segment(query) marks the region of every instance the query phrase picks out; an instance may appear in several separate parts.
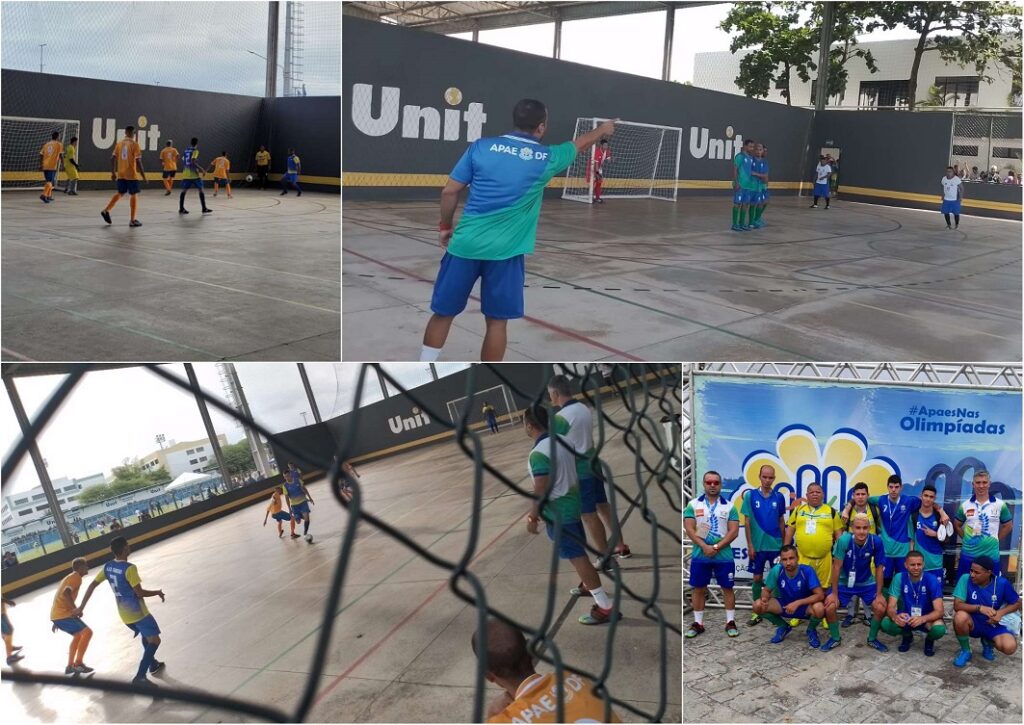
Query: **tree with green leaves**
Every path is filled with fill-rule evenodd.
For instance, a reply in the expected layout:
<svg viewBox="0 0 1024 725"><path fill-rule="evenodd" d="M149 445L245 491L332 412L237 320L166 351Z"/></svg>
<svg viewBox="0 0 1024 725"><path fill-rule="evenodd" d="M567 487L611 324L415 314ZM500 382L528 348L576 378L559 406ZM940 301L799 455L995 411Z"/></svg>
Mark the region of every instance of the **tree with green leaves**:
<svg viewBox="0 0 1024 725"><path fill-rule="evenodd" d="M225 464L229 473L234 474L246 473L255 469L256 467L252 452L248 441L242 439L239 443L222 446L221 449Z"/></svg>
<svg viewBox="0 0 1024 725"><path fill-rule="evenodd" d="M121 466L117 466L112 469L112 480L108 483L99 484L87 487L79 495L77 501L80 505L86 505L145 488L170 482L171 478L166 468L162 467L147 471L137 459L133 461L125 459Z"/></svg>
<svg viewBox="0 0 1024 725"><path fill-rule="evenodd" d="M981 81L990 82L989 68L1002 62L1008 37L1018 38L1021 30L1021 8L1009 2L880 2L876 3L863 3L865 10L876 17L866 25L869 32L878 28L892 29L903 26L917 33L918 39L910 72L908 92L910 109L915 107L920 66L925 53L936 51L944 61L965 67L973 65Z"/></svg>

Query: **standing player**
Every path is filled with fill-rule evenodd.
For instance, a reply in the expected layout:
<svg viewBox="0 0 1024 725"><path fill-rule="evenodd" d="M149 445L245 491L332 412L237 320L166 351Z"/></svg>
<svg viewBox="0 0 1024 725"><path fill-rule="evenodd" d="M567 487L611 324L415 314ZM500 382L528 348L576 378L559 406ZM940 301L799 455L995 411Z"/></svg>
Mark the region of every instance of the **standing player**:
<svg viewBox="0 0 1024 725"><path fill-rule="evenodd" d="M295 152L295 148L289 148L287 159L287 173L282 176L281 183L282 191L280 195L287 195L289 187L294 187L297 192L297 196L301 196L302 191L298 184L299 176L301 173L301 159Z"/></svg>
<svg viewBox="0 0 1024 725"><path fill-rule="evenodd" d="M852 489L851 497L844 508L840 516L844 530L851 531L852 518L858 514L866 515L870 523L869 534L879 534L881 525L881 515L877 505L869 501L869 489L867 484L859 481ZM856 598L855 594L851 599L847 613L840 625L844 628L851 626L854 620L852 600ZM869 623L869 618L864 623Z"/></svg>
<svg viewBox="0 0 1024 725"><path fill-rule="evenodd" d="M255 155L256 168L261 190L265 190L270 163L271 159L271 155L264 145L261 145L259 150Z"/></svg>
<svg viewBox="0 0 1024 725"><path fill-rule="evenodd" d="M887 651L888 647L876 639L886 609L886 599L883 593L884 571L886 556L883 542L878 535L870 534L868 517L864 514L856 514L853 521L853 533L843 533L836 542L833 551L833 565L831 591L825 602L826 610L835 618L839 607L848 607L855 595L872 608L873 615L867 641L868 645L881 652Z"/></svg>
<svg viewBox="0 0 1024 725"><path fill-rule="evenodd" d="M52 194L57 178L58 169L63 155L63 144L59 141L60 131L54 131L51 135L51 140L45 143L40 150L40 165L44 178L44 189L39 198L45 203L50 203L53 199Z"/></svg>
<svg viewBox="0 0 1024 725"><path fill-rule="evenodd" d="M806 491L807 503L803 503L794 508L790 515L785 533L784 544L795 543L799 556L799 563L809 565L815 570L817 577L823 588L828 588L832 582L832 547L841 532L841 521L835 511L830 505L823 503L823 490L821 485L815 482L809 484Z"/></svg>
<svg viewBox="0 0 1024 725"><path fill-rule="evenodd" d="M80 173L78 158L77 144L78 138L74 136L70 140L64 155L64 166L67 177L67 185L64 192L69 195L78 195L77 190Z"/></svg>
<svg viewBox="0 0 1024 725"><path fill-rule="evenodd" d="M768 199L768 177L767 147L762 142L755 145L755 156L752 173L757 182L757 189L752 212L753 221L752 228L760 228L764 226L762 219Z"/></svg>
<svg viewBox="0 0 1024 725"><path fill-rule="evenodd" d="M943 190L941 209L948 229L958 229L959 225L963 187L961 178L956 175L952 166L947 166L945 175L940 179ZM950 214L954 214L955 227L951 226L950 219Z"/></svg>
<svg viewBox="0 0 1024 725"><path fill-rule="evenodd" d="M955 514L953 524L957 534L962 539L962 549L957 570L958 580L970 570L971 563L977 556L986 556L994 560L994 573L999 574L999 540L1008 536L1012 528L1012 515L1002 499L991 497L989 493L991 480L987 470L979 470L974 473L972 484L974 494L960 504Z"/></svg>
<svg viewBox="0 0 1024 725"><path fill-rule="evenodd" d="M814 201L810 208L817 208L819 198L825 198L825 209L829 209L830 201L830 191L829 184L831 172L831 167L828 163L825 155L820 155L818 164L815 170L813 193Z"/></svg>
<svg viewBox="0 0 1024 725"><path fill-rule="evenodd" d="M726 632L729 637L738 636L739 632L735 623L735 597L734 586L735 566L731 542L738 537L739 519L736 509L728 500L721 496L721 475L715 471L707 471L703 477L704 494L688 503L683 512L684 530L695 546L692 557L689 584L692 589L692 602L695 620L685 634L688 639L704 633L703 618L706 593L713 574L724 595L726 611Z"/></svg>
<svg viewBox="0 0 1024 725"><path fill-rule="evenodd" d="M143 225L137 218L137 195L139 191L139 175L143 182L147 181L141 159L141 148L135 139L135 127L129 125L125 129L123 138L116 143L111 158L111 179L116 182L117 188L116 192L100 215L106 223L111 224L110 211L126 192L130 197L130 227L138 227Z"/></svg>
<svg viewBox="0 0 1024 725"><path fill-rule="evenodd" d="M230 179L230 162L226 151L222 151L221 156L216 157L212 162L214 181L214 197L218 195L219 184L225 185L228 198L232 198Z"/></svg>
<svg viewBox="0 0 1024 725"><path fill-rule="evenodd" d="M144 598L156 596L165 601L163 590L147 590L142 587L139 573L136 566L127 560L131 552L129 543L124 537L118 536L112 540L110 546L115 558L105 564L88 588L78 611L83 611L97 586L104 581L108 581L114 594L119 614L124 624L142 638L144 653L132 685L152 688L156 686L146 677L163 669L164 663L155 659L155 654L161 642L160 629L145 603Z"/></svg>
<svg viewBox="0 0 1024 725"><path fill-rule="evenodd" d="M179 214L189 214L184 205L187 191L194 186L198 191L203 214L213 212L206 206L202 175L206 173L206 169L199 164L198 138L192 137L190 145L185 150L183 157L182 182L179 203Z"/></svg>
<svg viewBox="0 0 1024 725"><path fill-rule="evenodd" d="M499 432L499 430L494 407L487 401L485 401L482 408L482 412L485 418L488 427L491 432L495 434Z"/></svg>
<svg viewBox="0 0 1024 725"><path fill-rule="evenodd" d="M777 557L782 546L786 526L785 521L786 504L783 495L771 488L776 476L775 469L770 465L763 465L759 472L760 488L750 490L744 494L740 513L746 517L745 531L748 555L748 570L753 576L752 597L755 601L760 597L763 586L765 566L771 567ZM757 611L751 614L750 625L756 625L762 620Z"/></svg>
<svg viewBox="0 0 1024 725"><path fill-rule="evenodd" d="M551 178L568 168L579 151L587 150L603 137L614 134L614 119L572 141L548 147L540 143L548 127L547 107L535 99L521 99L513 110L514 131L499 137L481 138L471 144L453 169L441 194L439 244L445 251L434 286L431 304L432 315L424 333L420 361L431 362L438 360L454 318L464 310L477 278L481 279L481 310L487 323L481 350L481 361L500 361L505 354L507 321L524 316L525 256L533 253L544 188ZM457 227L453 230L453 219L461 190L471 185L469 197Z"/></svg>
<svg viewBox="0 0 1024 725"><path fill-rule="evenodd" d="M993 559L983 555L974 559L968 573L961 576L954 591L954 629L961 648L954 661L955 666L964 667L971 658L970 637L979 637L983 646L982 656L987 660L994 660L993 647L1009 656L1014 654L1017 648L1016 633L1012 633L999 622L1007 614L1021 610L1020 598L1009 581L998 575Z"/></svg>
<svg viewBox="0 0 1024 725"><path fill-rule="evenodd" d="M920 551L911 551L905 559L905 571L895 574L888 596L887 615L882 621L882 629L888 634L902 637L899 652L907 652L913 641L913 631L918 630L926 633L924 652L926 656L933 656L935 642L947 632L943 623L942 585L939 578L924 570L925 560Z"/></svg>
<svg viewBox="0 0 1024 725"><path fill-rule="evenodd" d="M905 558L910 549L909 522L912 513L920 509L921 499L915 496L901 495L902 479L898 474L892 474L887 481L888 495L883 497L877 496L870 497L869 501L879 506L882 517L882 527L880 533L885 546L887 560L885 574L886 586L897 571L902 571ZM943 525L949 521L949 516L940 508L936 510Z"/></svg>
<svg viewBox="0 0 1024 725"><path fill-rule="evenodd" d="M277 527L279 538L283 537L283 521L290 521L290 530L292 538L297 538L295 531L295 521L290 513L283 511L283 507L281 498L282 494L282 490L276 487L272 493L270 502L267 507L263 526L265 527L269 518L273 517L277 523Z"/></svg>
<svg viewBox="0 0 1024 725"><path fill-rule="evenodd" d="M601 196L603 181L603 168L605 164L611 163L612 159L611 149L608 145L608 139L601 139L594 152L593 168L594 174L594 202L603 204L603 200Z"/></svg>
<svg viewBox="0 0 1024 725"><path fill-rule="evenodd" d="M86 666L83 660L93 633L81 618L82 611L76 604L77 596L84 577L89 571L87 560L81 556L72 561L72 571L63 579L58 587L52 604L50 617L54 628L66 632L72 636L68 654L68 662L64 673L69 676L76 676L93 672L93 668Z"/></svg>
<svg viewBox="0 0 1024 725"><path fill-rule="evenodd" d="M785 545L780 552L780 563L774 565L768 573L763 590L753 602L754 611L777 626L776 632L770 641L774 644L781 643L793 628L782 618L808 619L808 643L811 648L829 651L840 644L840 635L834 612L826 609L823 603L825 595L813 569L806 565L799 564L797 550L793 545ZM817 633L817 626L823 618L827 620L831 639L821 646Z"/></svg>
<svg viewBox="0 0 1024 725"><path fill-rule="evenodd" d="M732 217L733 221L731 229L735 231L745 231L751 228L744 223L745 216L749 216L749 210L753 200L753 193L755 189L755 179L751 174L753 166L753 155L756 143L753 139L746 139L739 153L734 156L733 163L733 189L734 193Z"/></svg>
<svg viewBox="0 0 1024 725"><path fill-rule="evenodd" d="M303 534L308 542L312 540L309 534L310 520L310 511L309 504L315 504L301 477L301 472L293 462L288 462L288 468L284 473L284 483L281 488L287 496L289 510L295 523L303 520L304 524ZM299 538L299 535L295 534L293 526L291 538Z"/></svg>
<svg viewBox="0 0 1024 725"><path fill-rule="evenodd" d="M5 646L6 654L6 663L11 666L25 657L19 652L24 648L13 645L13 627L8 616L7 611L8 606L15 606L15 602L3 595L0 607L0 632Z"/></svg>
<svg viewBox="0 0 1024 725"><path fill-rule="evenodd" d="M159 156L162 164L162 182L165 189L165 195L172 194L173 182L177 169L177 163L179 156L179 152L173 145L173 141L167 140L164 150L162 149Z"/></svg>
<svg viewBox="0 0 1024 725"><path fill-rule="evenodd" d="M561 559L568 560L579 576L585 590L594 600L590 613L579 618L579 623L587 625L605 624L611 621L613 611L611 598L602 588L599 574L590 561L584 546L586 536L580 521L580 497L572 448L568 440L558 435L553 438L548 434L548 413L543 407L531 406L524 411L524 428L527 435L535 441L528 459L528 470L533 482L533 499L527 517L527 531L535 535L539 533L539 523L543 517L549 539L555 540L555 521L562 523L558 554ZM540 506L541 499L551 489L543 511ZM560 442L566 444L555 452L554 448ZM619 611L616 618L621 619L623 615Z"/></svg>
<svg viewBox="0 0 1024 725"><path fill-rule="evenodd" d="M948 521L945 525L940 524L938 513L935 508L936 490L933 485L927 483L921 492L921 508L911 514L911 526L914 533L911 543L911 551L917 551L922 555L924 563L923 572L934 575L940 582L944 579L943 562L943 541L954 532L953 523Z"/></svg>

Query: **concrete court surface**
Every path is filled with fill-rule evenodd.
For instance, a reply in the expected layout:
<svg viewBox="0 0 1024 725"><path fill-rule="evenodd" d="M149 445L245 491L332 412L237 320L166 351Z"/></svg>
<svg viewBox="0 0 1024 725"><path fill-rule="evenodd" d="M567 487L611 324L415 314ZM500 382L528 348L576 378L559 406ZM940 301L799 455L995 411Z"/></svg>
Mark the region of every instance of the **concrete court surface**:
<svg viewBox="0 0 1024 725"><path fill-rule="evenodd" d="M262 503L133 554L146 588L163 588L168 599L147 601L164 634L157 656L167 667L155 680L234 696L289 710L296 703L310 666L328 583L337 559L346 515L320 482L312 485L314 544L278 538L272 524L262 529ZM317 701L308 719L314 722L467 722L471 718L475 661L469 646L477 612L449 591L446 573L365 523L360 525ZM453 443L444 444L359 466L368 509L440 556L455 560L467 543L472 467ZM469 568L483 580L490 602L522 621L540 623L548 589L549 539L525 531L526 501L486 475L478 553ZM239 721L236 714L138 696L129 697L50 686L14 686L5 682L0 688L8 722L200 722ZM609 682L610 692L646 711L654 711L658 698L658 626L642 614L642 605L624 596ZM109 587L105 583L96 592L83 618L96 631L85 660L101 675L128 679L134 675L142 649L117 617ZM11 611L16 643L25 646L25 668L49 672L64 670L68 636L50 633L48 617L55 584L22 597ZM557 581L553 615L568 614L554 636L564 658L596 673L603 666L607 627L585 627L574 620L590 609L589 599L576 601L567 591L578 581L564 563ZM622 527L635 556L622 562L623 579L641 595L652 592L651 528L634 509ZM523 486L530 441L518 425L482 437L486 459ZM659 531L660 606L667 620L678 627L681 613L679 543ZM680 636L668 630L667 722L681 721ZM633 457L618 434L606 447L606 458L626 489L636 492ZM651 510L667 526L678 526L679 517L655 482L647 487ZM619 709L623 721L643 720ZM488 684L488 700L499 691Z"/></svg>
<svg viewBox="0 0 1024 725"><path fill-rule="evenodd" d="M972 639L973 660L961 670L951 662L959 648L951 627L952 604L946 603L947 634L937 642L934 657L923 656L923 640L917 636L909 652L898 653L899 639L880 632L878 639L889 647L888 653L879 653L865 644L868 628L859 622L842 630L843 644L827 654L808 647L803 623L778 646L768 642L776 629L767 622L748 628L749 609L737 611L740 636L726 642L724 609L708 607L705 611L706 633L684 643L684 721L690 723L790 722L795 723L869 722L874 723L1016 723L1022 722L1021 649L1011 658L998 653L994 662L983 660L978 639ZM828 637L823 625L818 627L822 643ZM686 626L693 620L688 612Z"/></svg>
<svg viewBox="0 0 1024 725"><path fill-rule="evenodd" d="M677 202L608 199L602 207L550 198L543 202L536 253L527 259L526 319L510 322L508 359L781 360L962 359L966 349L973 359L988 361L1019 360L1021 353L1021 223L963 215L960 231L947 231L939 213L834 200L831 210L810 209L807 198L775 196L765 215L766 227L752 232L730 232L730 200L717 197L680 197ZM419 350L441 252L437 242L437 200L410 202L344 202L343 342L347 360L410 360ZM478 301L472 301L456 321L441 359L478 359L484 325Z"/></svg>
<svg viewBox="0 0 1024 725"><path fill-rule="evenodd" d="M210 185L205 196L214 213L202 216L197 193L190 189L186 198L187 215L178 215L179 184L169 197L153 172L138 199L140 228L129 228L129 200L123 197L111 213L113 224L108 226L99 215L113 191L81 191L77 198L55 192L53 204L44 205L33 190L2 193L2 292L3 360L55 361L250 360L306 361L339 359L340 196L306 191L302 197L237 188L229 201L223 191L214 199Z"/></svg>

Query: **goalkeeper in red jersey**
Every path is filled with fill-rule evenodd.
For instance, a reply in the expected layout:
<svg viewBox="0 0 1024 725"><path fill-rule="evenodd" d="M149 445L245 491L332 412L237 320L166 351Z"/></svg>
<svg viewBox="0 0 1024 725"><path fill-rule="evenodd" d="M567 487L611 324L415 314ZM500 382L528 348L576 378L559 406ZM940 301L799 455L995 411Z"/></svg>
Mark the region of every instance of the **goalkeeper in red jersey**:
<svg viewBox="0 0 1024 725"><path fill-rule="evenodd" d="M603 169L604 165L611 162L612 158L612 154L607 139L602 139L596 147L594 151L593 169L594 171L594 203L603 203L601 195L603 180Z"/></svg>

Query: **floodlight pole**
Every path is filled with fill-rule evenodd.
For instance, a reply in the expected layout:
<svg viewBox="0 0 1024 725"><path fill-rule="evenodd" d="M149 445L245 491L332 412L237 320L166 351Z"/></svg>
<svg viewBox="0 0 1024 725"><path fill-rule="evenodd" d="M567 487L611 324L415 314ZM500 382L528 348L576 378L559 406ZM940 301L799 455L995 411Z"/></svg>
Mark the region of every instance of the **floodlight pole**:
<svg viewBox="0 0 1024 725"><path fill-rule="evenodd" d="M271 98L276 96L276 65L278 34L279 1L268 2L267 46L266 57L266 75L265 96Z"/></svg>
<svg viewBox="0 0 1024 725"><path fill-rule="evenodd" d="M3 381L23 436L30 439L28 451L35 467L37 475L47 501L56 528L61 538L64 547L71 547L74 542L64 517L64 513L60 506L47 470L45 462L40 452L36 438L30 436L30 423L27 417L13 378L5 375Z"/></svg>
<svg viewBox="0 0 1024 725"><path fill-rule="evenodd" d="M834 12L835 12L834 4L830 2L825 2L820 4L823 10L822 23L819 50L818 71L815 104L815 111L824 110L827 104L828 94L829 53L833 35Z"/></svg>
<svg viewBox="0 0 1024 725"><path fill-rule="evenodd" d="M311 387L304 364L302 363L297 363L299 372L314 419L316 423L322 423L322 418Z"/></svg>
<svg viewBox="0 0 1024 725"><path fill-rule="evenodd" d="M671 63L672 49L674 37L674 24L676 9L673 2L666 8L666 14L665 34L663 52L663 60L662 81L669 81L671 72Z"/></svg>
<svg viewBox="0 0 1024 725"><path fill-rule="evenodd" d="M229 489L231 485L231 477L223 457L223 453L204 398L201 391L192 363L185 363L184 365L191 389L195 398L202 420L222 478L222 483L225 490Z"/></svg>

